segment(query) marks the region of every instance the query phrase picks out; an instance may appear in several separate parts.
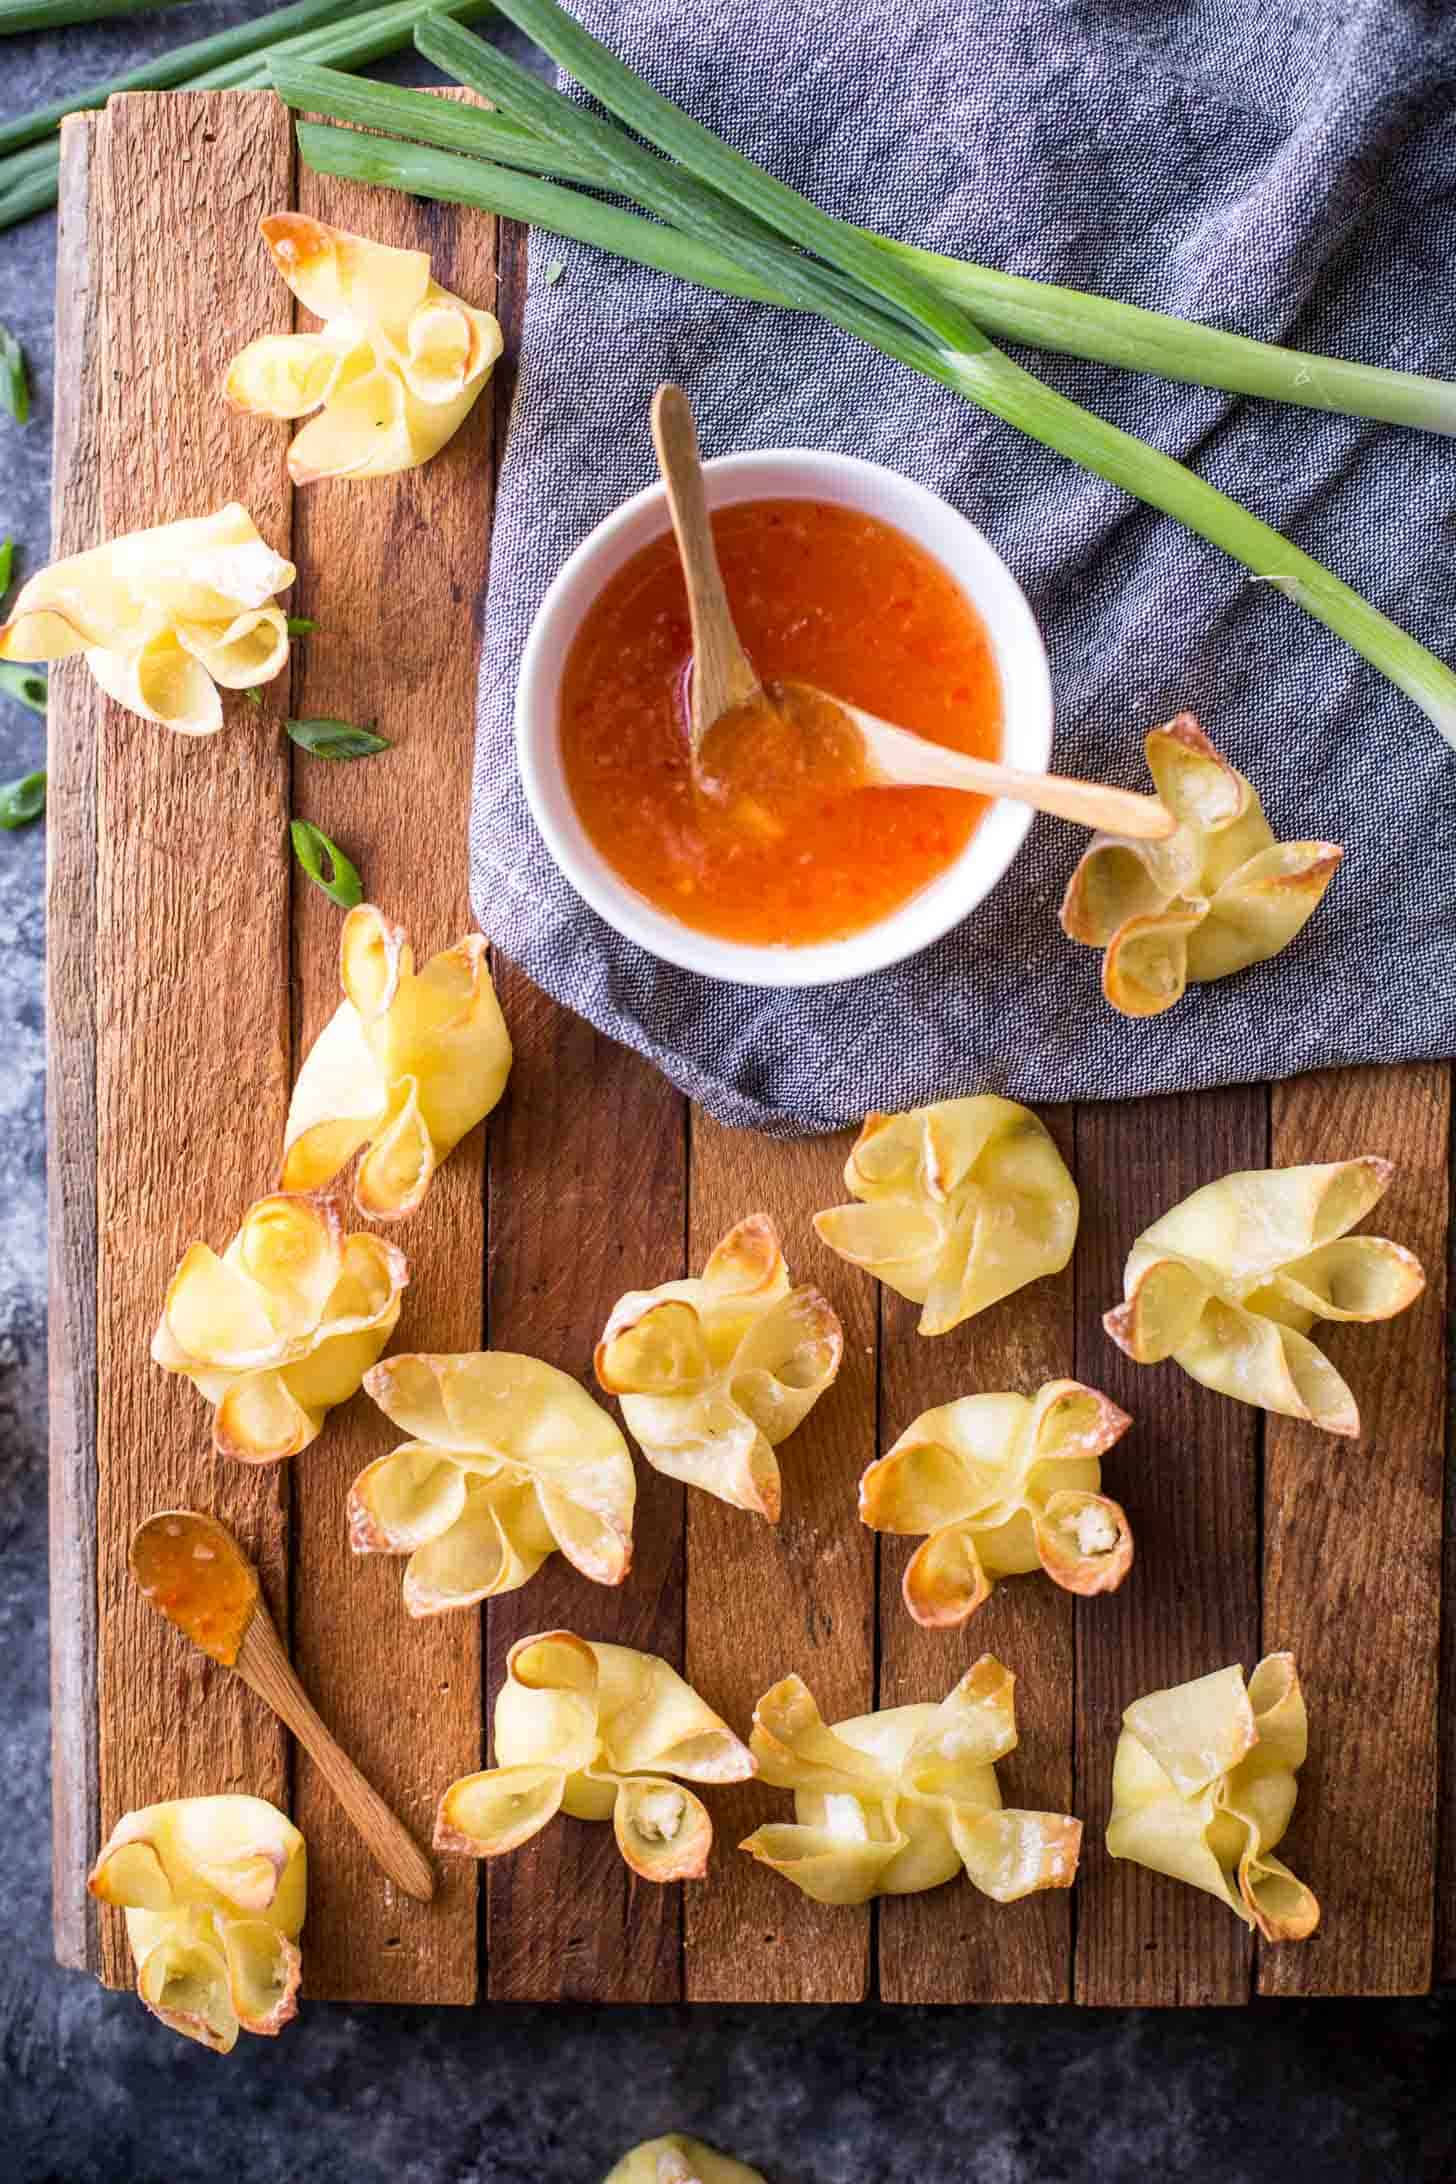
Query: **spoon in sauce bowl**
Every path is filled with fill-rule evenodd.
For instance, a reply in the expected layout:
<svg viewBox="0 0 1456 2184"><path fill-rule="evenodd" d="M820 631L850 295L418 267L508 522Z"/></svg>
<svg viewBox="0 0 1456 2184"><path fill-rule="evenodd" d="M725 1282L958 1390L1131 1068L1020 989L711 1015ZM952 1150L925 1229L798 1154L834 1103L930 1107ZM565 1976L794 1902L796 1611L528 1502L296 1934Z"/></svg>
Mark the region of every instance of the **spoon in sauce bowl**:
<svg viewBox="0 0 1456 2184"><path fill-rule="evenodd" d="M651 416L653 438L688 592L693 652L689 685L689 719L695 774L706 793L736 802L750 825L763 834L785 832L796 800L808 801L832 788L928 786L1017 801L1096 830L1141 839L1165 839L1175 830L1172 816L1157 798L1064 777L1035 774L955 751L872 716L805 683L761 680L740 640L730 608L714 543L694 419L685 394L675 384L663 383L655 394Z"/></svg>
<svg viewBox="0 0 1456 2184"><path fill-rule="evenodd" d="M237 1673L291 1731L310 1756L382 1871L406 1894L426 1903L434 1896L434 1874L427 1858L323 1724L298 1680L263 1601L257 1572L226 1525L195 1510L155 1513L139 1526L130 1544L129 1565L145 1600L213 1660Z"/></svg>

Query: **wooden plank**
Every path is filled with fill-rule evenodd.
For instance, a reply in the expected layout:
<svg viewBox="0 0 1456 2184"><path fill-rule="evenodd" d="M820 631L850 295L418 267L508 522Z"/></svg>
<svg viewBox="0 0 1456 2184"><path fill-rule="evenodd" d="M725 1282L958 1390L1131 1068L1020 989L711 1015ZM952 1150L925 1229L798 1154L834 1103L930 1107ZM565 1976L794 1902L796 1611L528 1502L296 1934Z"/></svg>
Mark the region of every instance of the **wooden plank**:
<svg viewBox="0 0 1456 2184"><path fill-rule="evenodd" d="M575 1375L595 1394L592 1351L610 1308L625 1290L679 1277L683 1271L686 1206L685 1104L650 1066L550 1001L510 965L500 964L497 982L517 1053L511 1084L491 1135L489 1326L491 1348L531 1353ZM562 1817L524 1848L487 1866L489 1992L492 1999L644 2002L680 1999L682 1890L636 1880L620 1857L610 1826ZM510 1644L525 1635L558 1627L659 1654L680 1668L683 1656L682 1490L639 1461L633 1568L620 1589L594 1586L556 1555L526 1587L488 1606L489 1694L499 1691Z"/></svg>
<svg viewBox="0 0 1456 2184"><path fill-rule="evenodd" d="M1276 1166L1376 1152L1396 1163L1396 1178L1364 1229L1393 1237L1415 1251L1427 1269L1428 1294L1389 1325L1324 1329L1318 1339L1356 1392L1362 1428L1358 1443L1340 1441L1291 1420L1270 1417L1266 1437L1265 1646L1292 1650L1310 1701L1311 1740L1287 1860L1321 1898L1322 1925L1305 1945L1260 1949L1259 1989L1271 1995L1425 1993L1432 1977L1437 1777L1437 1695L1444 1475L1444 1319L1451 1075L1445 1064L1321 1072L1274 1088L1271 1159Z"/></svg>
<svg viewBox="0 0 1456 2184"><path fill-rule="evenodd" d="M192 1387L152 1366L146 1345L170 1276L188 1242L200 1236L220 1247L275 1174L289 1091L287 769L286 749L238 703L223 734L189 741L105 705L98 738L96 891L98 1342L98 1667L101 1821L164 1797L236 1788L287 1803L286 1740L269 1715L230 1675L187 1647L138 1597L125 1565L130 1532L152 1510L181 1505L210 1509L230 1525L260 1567L272 1609L286 1627L286 1473L218 1463L210 1448L208 1411ZM241 499L270 543L286 546L291 523L283 438L232 415L217 393L230 356L249 339L289 328L290 300L256 243L257 218L288 200L292 162L288 118L271 95L197 94L114 99L98 129L91 173L91 268L103 301L100 532L108 537ZM119 1919L107 1916L103 1969L112 1985L134 1978Z"/></svg>
<svg viewBox="0 0 1456 2184"><path fill-rule="evenodd" d="M96 1112L95 1108L96 742L102 695L81 659L52 666L49 677L46 968L49 1294L49 1532L52 1758L52 1891L54 1948L61 1965L100 1971L99 1909L84 1880L101 1841L96 1723ZM57 277L52 553L63 557L95 544L100 534L98 495L103 414L98 295L91 276L90 161L98 121L89 115L70 118L62 128Z"/></svg>
<svg viewBox="0 0 1456 2184"><path fill-rule="evenodd" d="M377 722L395 749L364 763L336 764L293 753L293 809L344 845L361 869L369 897L410 930L419 962L471 929L466 862L478 624L484 588L492 492L492 404L484 398L447 449L425 466L385 480L322 482L297 495L294 533L300 608L320 624L295 662L294 712ZM448 1782L482 1764L482 1625L473 1611L415 1621L403 1609L400 1561L351 1554L342 1517L349 1484L360 1468L399 1442L399 1432L363 1397L333 1417L324 1436L293 1468L294 1661L327 1722L421 1843L429 1844L437 1799ZM470 2002L477 1992L478 1870L470 1860L437 1859L437 1894L429 1907L401 1898L379 1872L309 1759L297 1754L295 1815L310 1844L308 1993L347 2000ZM419 1212L389 1233L410 1259L410 1283L394 1348L469 1351L482 1346L484 1323L484 1131L473 1132L449 1157ZM300 171L296 196L300 211L397 246L426 249L441 285L488 309L495 303L495 223L488 218ZM300 1055L337 1005L339 910L300 876L293 892L293 941ZM287 438L281 427L258 421L255 432Z"/></svg>
<svg viewBox="0 0 1456 2184"><path fill-rule="evenodd" d="M809 1224L812 1211L839 1201L849 1137L783 1143L724 1128L693 1110L688 1261L696 1272L724 1233L751 1212L766 1211L779 1227L793 1280L816 1284L832 1299L845 1327L845 1352L840 1378L782 1450L783 1514L777 1527L698 1492L690 1494L687 1523L687 1670L694 1687L745 1737L757 1698L787 1672L802 1674L830 1722L868 1711L874 1702L874 1541L857 1519L856 1482L874 1453L876 1316L874 1286L820 1245ZM693 2001L858 2001L868 1990L871 1922L868 1908L825 1909L735 1848L756 1824L789 1813L787 1794L748 1784L710 1794L716 1841L710 1878L687 1896L686 1992Z"/></svg>
<svg viewBox="0 0 1456 2184"><path fill-rule="evenodd" d="M1076 1917L1076 1999L1091 2005L1235 2003L1249 1998L1253 1957L1246 1928L1213 1898L1105 1854L1112 1765L1123 1709L1135 1698L1235 1662L1251 1669L1259 1653L1257 1472L1260 1414L1201 1388L1172 1363L1140 1369L1124 1357L1101 1329L1102 1313L1121 1298L1125 1253L1141 1229L1200 1185L1223 1174L1267 1165L1267 1101L1262 1087L1080 1108L1076 1130L1082 1215L1076 1264L1077 1376L1106 1390L1136 1421L1118 1450L1114 1489L1125 1502L1136 1541L1135 1569L1117 1595L1076 1603L1077 1784L1085 1832Z"/></svg>
<svg viewBox="0 0 1456 2184"><path fill-rule="evenodd" d="M880 1707L939 1700L971 1661L989 1650L1015 1672L1020 1749L998 1770L1006 1802L1046 1810L1077 1812L1073 1767L1073 1598L1039 1575L1004 1581L964 1630L950 1634L921 1629L909 1616L901 1592L904 1570L918 1542L885 1536L880 1543ZM966 1884L910 1897L884 1899L879 1907L879 1995L887 2003L1054 2002L1068 1998L1071 1972L1071 1895L1047 1892L1011 1906L996 1906ZM881 1292L880 1449L887 1449L922 1411L961 1395L1004 1390L1031 1394L1047 1379L1074 1375L1073 1275L1070 1268L1054 1279L1039 1281L940 1338L918 1336L919 1310L887 1289ZM1071 1109L1053 1109L1043 1116L1075 1173L1074 1121ZM1109 1492L1120 1492L1118 1452L1105 1467Z"/></svg>

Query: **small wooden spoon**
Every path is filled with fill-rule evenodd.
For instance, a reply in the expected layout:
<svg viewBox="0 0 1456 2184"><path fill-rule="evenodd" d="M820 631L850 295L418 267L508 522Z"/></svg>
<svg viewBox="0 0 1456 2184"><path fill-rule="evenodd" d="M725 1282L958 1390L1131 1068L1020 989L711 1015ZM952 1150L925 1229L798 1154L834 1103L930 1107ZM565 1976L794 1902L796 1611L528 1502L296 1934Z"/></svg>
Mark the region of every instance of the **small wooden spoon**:
<svg viewBox="0 0 1456 2184"><path fill-rule="evenodd" d="M857 733L860 748L850 770L856 787L930 785L1014 800L1096 830L1145 839L1164 839L1174 831L1174 819L1156 798L1059 776L1034 774L951 750L884 722L807 685L789 683L764 686L745 651L732 618L713 539L693 415L685 394L675 384L658 387L652 406L652 432L688 591L693 648L690 700L690 731L696 768L707 735L724 715L778 711L786 699L801 720L807 713L837 716L839 726Z"/></svg>
<svg viewBox="0 0 1456 2184"><path fill-rule="evenodd" d="M137 1528L128 1551L132 1572L147 1602L212 1659L233 1670L271 1708L309 1754L379 1866L404 1892L420 1901L432 1900L435 1882L432 1868L417 1845L326 1728L297 1678L262 1599L258 1575L229 1530L218 1519L192 1510L155 1513Z"/></svg>

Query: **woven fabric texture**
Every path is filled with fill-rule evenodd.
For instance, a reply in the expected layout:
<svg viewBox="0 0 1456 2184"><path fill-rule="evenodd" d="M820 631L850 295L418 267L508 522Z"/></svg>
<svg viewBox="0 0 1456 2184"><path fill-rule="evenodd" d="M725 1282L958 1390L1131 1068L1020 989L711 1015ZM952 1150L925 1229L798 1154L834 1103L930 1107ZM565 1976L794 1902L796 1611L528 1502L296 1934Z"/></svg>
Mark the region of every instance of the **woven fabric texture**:
<svg viewBox="0 0 1456 2184"><path fill-rule="evenodd" d="M483 930L543 988L646 1056L723 1121L779 1133L825 1131L939 1097L988 1089L1033 1102L1131 1096L1284 1076L1317 1066L1456 1053L1456 759L1421 713L1333 636L1203 541L947 392L818 322L715 296L543 234L532 237L520 380L500 488L481 681L471 847L473 905ZM1186 707L1256 784L1277 836L1341 841L1345 863L1312 923L1278 961L1190 991L1168 1014L1138 1023L1113 1014L1100 993L1098 955L1062 936L1056 907L1086 837L1040 818L1010 873L959 929L911 961L853 985L788 993L726 986L659 964L601 923L555 869L530 819L513 760L516 667L531 619L561 561L614 506L654 476L648 404L664 377L689 390L706 454L785 445L836 448L893 466L932 487L984 529L1023 583L1046 636L1056 697L1056 767L1144 788L1143 732ZM1456 258L1456 13L1408 0L936 0L729 0L573 0L577 14L655 86L828 209L908 241L1304 348L1456 375L1449 269ZM1441 655L1453 646L1456 446L1420 432L1232 397L1060 358L1025 358L1050 383L1190 464L1329 565Z"/></svg>

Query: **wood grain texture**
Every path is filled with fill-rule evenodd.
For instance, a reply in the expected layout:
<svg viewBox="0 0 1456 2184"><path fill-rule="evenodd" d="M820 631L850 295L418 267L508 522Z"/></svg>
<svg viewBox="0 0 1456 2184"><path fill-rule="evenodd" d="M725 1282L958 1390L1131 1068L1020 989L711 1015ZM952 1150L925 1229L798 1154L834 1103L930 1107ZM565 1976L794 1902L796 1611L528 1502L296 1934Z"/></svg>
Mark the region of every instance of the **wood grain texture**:
<svg viewBox="0 0 1456 2184"><path fill-rule="evenodd" d="M1077 1713L1076 1778L1085 1833L1076 1912L1076 1999L1090 2005L1235 2003L1249 1998L1253 1953L1246 1928L1217 1900L1105 1853L1112 1766L1123 1710L1134 1698L1236 1662L1250 1670L1259 1656L1258 1413L1198 1386L1174 1364L1138 1368L1104 1334L1101 1314L1122 1298L1125 1254L1138 1232L1197 1187L1230 1172L1267 1165L1267 1098L1261 1087L1078 1109L1077 1144L1082 1213L1076 1263L1077 1377L1102 1388L1135 1419L1109 1470L1113 1490L1126 1506L1137 1546L1134 1569L1118 1594L1076 1603Z"/></svg>
<svg viewBox="0 0 1456 2184"><path fill-rule="evenodd" d="M237 1673L283 1722L328 1788L374 1861L397 1890L418 1901L430 1901L436 1888L433 1864L328 1729L299 1680L265 1607L260 1602L251 1616L234 1664Z"/></svg>
<svg viewBox="0 0 1456 2184"><path fill-rule="evenodd" d="M102 696L81 659L49 669L46 965L49 1297L49 1533L52 1755L52 1899L55 1954L62 1966L100 1970L99 1908L84 1881L101 1841L96 1713L96 1110L95 1106L96 740ZM57 557L86 549L100 536L98 502L103 402L98 360L100 300L91 274L90 165L98 121L86 114L63 125L58 239L52 535Z"/></svg>
<svg viewBox="0 0 1456 2184"><path fill-rule="evenodd" d="M1437 1703L1445 1436L1445 1267L1451 1071L1434 1064L1313 1074L1273 1088L1271 1158L1276 1166L1375 1152L1395 1162L1396 1177L1362 1230L1391 1236L1417 1252L1428 1274L1426 1295L1390 1324L1315 1329L1316 1337L1355 1391L1362 1421L1359 1441L1342 1441L1291 1420L1270 1416L1266 1437L1265 1488L1264 1645L1293 1652L1309 1702L1312 1737L1292 1829L1280 1852L1321 1899L1321 1927L1305 1945L1260 1948L1259 1989L1267 1994L1423 1993L1431 1982L1436 1849Z"/></svg>
<svg viewBox="0 0 1456 2184"><path fill-rule="evenodd" d="M513 1637L560 1622L676 1661L741 1731L771 1677L798 1666L832 1715L938 1693L984 1648L1017 1670L1022 1747L1002 1772L1010 1796L1079 1811L1088 1825L1078 1890L1004 1910L955 1889L866 1913L823 1912L735 1850L742 1833L788 1801L761 1787L709 1794L719 1840L705 1885L663 1890L631 1879L606 1828L561 1819L536 1845L486 1868L493 1999L822 1999L863 1995L875 1960L886 2000L1051 1999L1065 1992L1070 1911L1076 2000L1101 2004L1242 2001L1255 1971L1248 1935L1219 1904L1104 1855L1111 1766L1123 1706L1136 1694L1263 1651L1292 1645L1310 1695L1313 1740L1288 1854L1325 1904L1316 1941L1259 1956L1262 1993L1418 1992L1430 1979L1438 1759L1444 1758L1438 1972L1456 1977L1456 1745L1436 1740L1442 1276L1451 1074L1446 1066L1305 1078L1268 1095L1259 1089L1056 1114L1074 1140L1084 1216L1074 1272L933 1343L911 1334L914 1315L821 1251L807 1215L839 1198L843 1143L784 1146L695 1123L665 1081L499 966L518 1067L495 1124L451 1157L424 1212L393 1234L415 1263L399 1344L466 1348L490 1341L552 1359L585 1381L604 1314L622 1290L684 1273L741 1214L764 1205L780 1219L795 1278L819 1281L844 1317L850 1345L842 1380L785 1450L786 1516L776 1532L656 1476L640 1459L635 1569L618 1592L589 1586L559 1561L490 1613L488 1690L475 1618L404 1618L397 1563L348 1556L341 1512L354 1471L398 1436L361 1398L287 1474L217 1464L203 1401L145 1355L168 1275L193 1236L221 1244L274 1177L294 1061L333 1005L338 912L290 870L289 799L355 853L371 891L428 952L462 932L476 613L523 299L524 237L497 236L507 348L490 396L445 458L409 479L313 490L290 510L284 427L228 415L216 387L237 346L292 324L292 305L255 238L257 215L289 202L431 250L445 284L488 299L490 222L293 173L286 120L266 95L133 96L64 130L58 281L55 551L239 498L303 573L291 606L325 624L298 656L291 710L378 717L395 755L350 768L293 756L275 733L286 690L194 745L117 712L76 662L52 670L48 863L55 1933L60 1960L132 1984L120 1923L85 1895L85 1868L122 1810L164 1796L235 1787L289 1802L289 1748L256 1699L141 1608L124 1569L133 1524L169 1501L216 1510L261 1567L271 1609L321 1713L423 1841L443 1783L481 1761L484 1713ZM1372 1223L1423 1254L1432 1293L1401 1321L1328 1336L1362 1403L1364 1439L1348 1445L1269 1420L1263 1500L1257 1467L1266 1422L1164 1368L1134 1369L1101 1333L1133 1234L1198 1184L1234 1168L1336 1156L1367 1146L1403 1171ZM1010 1582L956 1638L919 1633L900 1606L901 1547L881 1543L878 1696L873 1695L876 1544L854 1514L858 1474L919 1410L970 1385L1029 1387L1069 1369L1123 1403L1138 1421L1105 1468L1134 1525L1139 1557L1121 1594L1076 1604L1034 1578ZM476 1990L479 1867L441 1859L435 1907L390 1900L306 1761L297 1764L296 1811L312 1850L307 1994L463 2002ZM1456 1708L1456 1639L1446 1615L1445 1708ZM1447 1519L1446 1600L1456 1599L1456 1535ZM388 1687L355 1665L386 1656Z"/></svg>
<svg viewBox="0 0 1456 2184"><path fill-rule="evenodd" d="M134 1525L157 1508L198 1506L222 1516L259 1569L274 1613L286 1627L286 1473L218 1462L210 1447L210 1411L188 1383L151 1365L147 1346L172 1270L195 1237L221 1247L274 1177L289 1093L287 763L284 747L239 703L227 731L187 740L105 704L100 714L97 772L97 1163L98 1529L100 1786L103 1828L129 1809L175 1795L243 1789L287 1805L286 1741L274 1720L233 1678L191 1650L139 1600L126 1569L126 1547ZM230 356L246 341L290 326L290 298L256 248L257 218L287 200L292 168L288 121L271 95L199 94L116 98L98 127L91 171L92 276L103 300L100 364L104 419L98 517L105 537L211 509L230 497L245 503L268 542L287 546L291 501L281 441L232 416L217 392ZM134 1978L118 1917L106 1918L104 1967L112 1985Z"/></svg>
<svg viewBox="0 0 1456 2184"><path fill-rule="evenodd" d="M809 1225L813 1210L839 1201L849 1137L786 1144L720 1127L694 1109L691 1138L690 1269L698 1272L720 1237L747 1214L766 1211L778 1224L793 1281L821 1287L841 1315L846 1348L839 1378L780 1452L784 1509L777 1527L697 1491L690 1494L687 1522L687 1669L690 1682L746 1739L757 1698L790 1671L803 1675L828 1722L864 1713L874 1705L874 1542L856 1515L857 1480L874 1453L876 1316L874 1286L821 1245ZM847 2001L864 1997L869 1981L871 1915L868 1908L825 1908L735 1848L756 1825L791 1811L788 1794L750 1783L709 1794L716 1839L710 1876L687 1896L686 1991L690 2000Z"/></svg>
<svg viewBox="0 0 1456 2184"><path fill-rule="evenodd" d="M592 1372L592 1351L611 1307L624 1291L679 1277L685 1268L686 1154L684 1101L648 1064L556 1006L510 966L500 965L497 982L517 1053L511 1083L491 1137L489 1332L492 1349L529 1352L574 1375L604 1403ZM610 1826L561 1817L526 1847L487 1864L489 1993L493 1999L646 2002L681 1998L682 1890L638 1880L622 1860ZM522 1636L559 1627L660 1655L681 1668L683 1657L683 1491L638 1460L633 1567L621 1588L595 1586L555 1555L523 1590L488 1605L489 1696L500 1690L509 1646Z"/></svg>
<svg viewBox="0 0 1456 2184"><path fill-rule="evenodd" d="M337 764L293 752L292 810L340 842L358 865L369 897L410 930L419 963L472 928L465 873L477 651L492 504L492 407L484 397L447 448L426 466L385 479L324 481L298 493L294 509L299 608L320 625L296 654L293 711L377 723L394 748L364 762ZM360 1395L294 1467L294 1660L324 1719L419 1843L429 1844L437 1800L448 1783L482 1764L482 1621L473 1611L415 1620L404 1611L400 1560L351 1554L344 1525L347 1490L356 1472L403 1437ZM310 1845L307 1991L354 2000L470 2002L477 1992L478 1874L470 1861L437 1858L437 1895L428 1906L406 1899L377 1869L313 1762L297 1754L295 1816ZM473 1351L484 1335L484 1130L474 1131L438 1172L423 1208L388 1233L410 1259L410 1282L394 1349ZM299 210L390 244L427 250L440 284L486 309L495 303L495 222L482 216L298 171ZM299 872L292 901L299 1056L338 1004L339 909ZM259 419L254 434L286 445L288 428Z"/></svg>
<svg viewBox="0 0 1456 2184"><path fill-rule="evenodd" d="M1078 1813L1073 1774L1073 1600L1039 1573L1004 1581L962 1631L924 1630L911 1619L901 1592L904 1570L918 1542L886 1535L880 1542L880 1707L940 1700L971 1663L989 1650L1015 1673L1019 1749L997 1770L1006 1803L1036 1809ZM879 1906L879 1995L882 2000L914 2003L1059 2001L1068 1997L1071 1973L1071 1898L1065 1891L1047 1892L1008 1906L996 1905L966 1882L926 1895L884 1899ZM919 1310L887 1289L881 1290L880 1453L887 1449L922 1411L962 1395L1007 1390L1031 1395L1045 1380L1074 1374L1073 1276L1070 1267L1059 1276L1034 1283L944 1336L923 1339L917 1332ZM1062 1108L1042 1116L1075 1174L1074 1114ZM1108 1492L1119 1495L1119 1450L1104 1468Z"/></svg>

